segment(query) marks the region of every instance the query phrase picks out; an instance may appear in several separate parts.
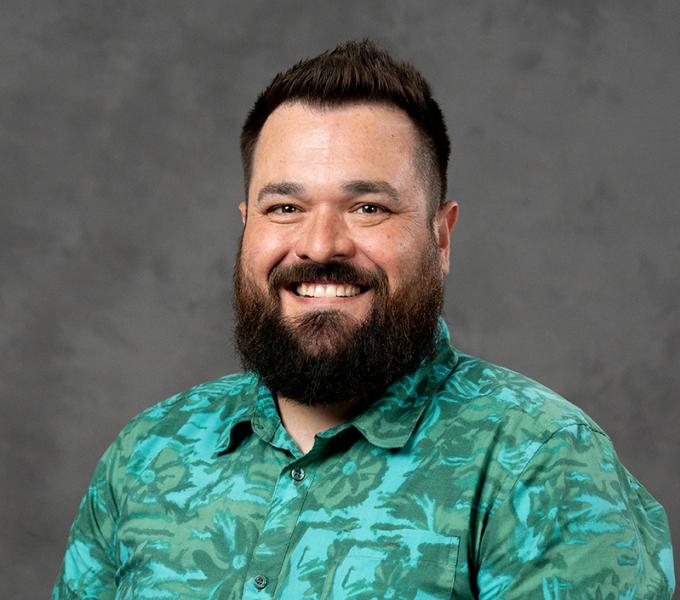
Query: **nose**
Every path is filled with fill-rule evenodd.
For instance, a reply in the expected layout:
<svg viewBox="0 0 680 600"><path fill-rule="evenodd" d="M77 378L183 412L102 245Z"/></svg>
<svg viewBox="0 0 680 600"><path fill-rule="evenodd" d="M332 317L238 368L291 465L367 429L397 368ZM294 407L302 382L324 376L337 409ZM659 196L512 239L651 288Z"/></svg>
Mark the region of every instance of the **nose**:
<svg viewBox="0 0 680 600"><path fill-rule="evenodd" d="M325 211L309 216L305 220L295 245L295 252L298 258L319 263L325 263L335 260L340 260L350 258L354 255L355 246L347 226L342 215L334 212Z"/></svg>

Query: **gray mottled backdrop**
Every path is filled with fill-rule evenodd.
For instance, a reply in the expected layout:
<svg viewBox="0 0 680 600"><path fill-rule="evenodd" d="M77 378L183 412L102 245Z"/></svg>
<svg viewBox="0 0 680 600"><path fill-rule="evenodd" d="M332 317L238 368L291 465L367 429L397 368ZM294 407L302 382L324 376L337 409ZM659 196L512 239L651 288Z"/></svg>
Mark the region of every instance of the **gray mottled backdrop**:
<svg viewBox="0 0 680 600"><path fill-rule="evenodd" d="M65 2L5 1L0 12L0 344L1 348L0 597L45 598L59 567L68 529L97 458L130 416L168 395L238 368L231 342L230 273L240 228L236 205L243 197L237 142L240 125L254 97L276 71L345 39L370 36L423 69L443 107L453 139L452 194L462 203L445 312L457 346L540 379L585 409L610 433L626 465L668 509L677 542L680 532L679 440L680 338L680 211L677 195L680 188L680 3L673 1L594 0L475 2Z"/></svg>

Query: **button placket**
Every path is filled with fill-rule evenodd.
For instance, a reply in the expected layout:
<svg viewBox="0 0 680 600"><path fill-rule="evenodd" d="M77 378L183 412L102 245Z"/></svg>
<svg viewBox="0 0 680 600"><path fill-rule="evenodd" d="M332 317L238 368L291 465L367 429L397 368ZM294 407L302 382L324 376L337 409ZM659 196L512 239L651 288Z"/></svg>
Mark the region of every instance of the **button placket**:
<svg viewBox="0 0 680 600"><path fill-rule="evenodd" d="M296 526L306 498L308 490L314 479L315 472L314 467L304 463L306 468L299 466L294 462L282 468L273 492L269 509L252 555L242 598L246 600L264 600L275 596L280 582L281 569L286 559L286 549Z"/></svg>

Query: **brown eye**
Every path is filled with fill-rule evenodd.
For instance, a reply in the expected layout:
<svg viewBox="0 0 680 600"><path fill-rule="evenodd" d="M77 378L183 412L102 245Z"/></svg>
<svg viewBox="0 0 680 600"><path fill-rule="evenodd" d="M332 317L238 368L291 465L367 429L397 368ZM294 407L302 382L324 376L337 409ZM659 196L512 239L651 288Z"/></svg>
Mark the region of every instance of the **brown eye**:
<svg viewBox="0 0 680 600"><path fill-rule="evenodd" d="M356 210L359 214L372 215L381 213L387 211L383 207L373 204L364 204L359 206Z"/></svg>
<svg viewBox="0 0 680 600"><path fill-rule="evenodd" d="M288 204L272 206L269 210L270 213L279 214L292 214L298 211L295 206Z"/></svg>

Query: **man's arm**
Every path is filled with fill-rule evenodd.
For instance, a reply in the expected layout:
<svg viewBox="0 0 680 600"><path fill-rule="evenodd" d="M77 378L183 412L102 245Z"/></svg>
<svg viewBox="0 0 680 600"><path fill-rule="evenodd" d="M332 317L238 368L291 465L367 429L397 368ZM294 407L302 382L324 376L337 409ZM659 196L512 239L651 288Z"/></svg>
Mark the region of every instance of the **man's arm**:
<svg viewBox="0 0 680 600"><path fill-rule="evenodd" d="M64 559L58 578L53 590L53 600L95 598L99 600L112 599L116 594L114 578L116 569L115 548L114 542L118 515L118 510L111 484L111 464L115 451L115 443L105 453L98 463L87 491L81 503L75 520L72 526Z"/></svg>
<svg viewBox="0 0 680 600"><path fill-rule="evenodd" d="M570 425L557 431L539 448L513 486L508 497L492 515L482 538L477 579L480 598L485 600L544 599L646 599L663 600L671 597L674 586L673 562L668 523L663 509L621 465L607 437L585 425Z"/></svg>

